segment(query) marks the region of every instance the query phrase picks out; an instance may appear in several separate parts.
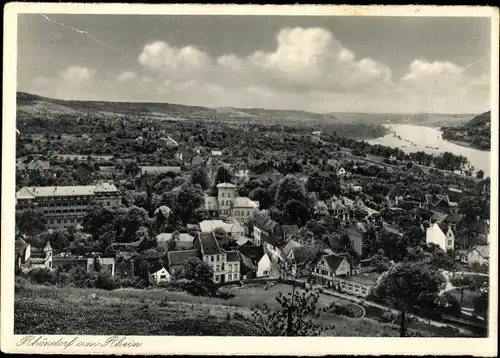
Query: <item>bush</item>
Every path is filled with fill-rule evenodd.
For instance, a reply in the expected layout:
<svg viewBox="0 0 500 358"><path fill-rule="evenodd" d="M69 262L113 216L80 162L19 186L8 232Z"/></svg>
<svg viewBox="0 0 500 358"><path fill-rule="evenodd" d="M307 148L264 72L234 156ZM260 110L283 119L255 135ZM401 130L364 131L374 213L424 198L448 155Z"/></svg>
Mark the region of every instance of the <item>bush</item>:
<svg viewBox="0 0 500 358"><path fill-rule="evenodd" d="M112 290L120 288L120 280L116 277L109 276L104 274L100 274L97 278L95 282L95 287L101 289L108 290Z"/></svg>
<svg viewBox="0 0 500 358"><path fill-rule="evenodd" d="M52 285L56 283L56 279L57 279L56 275L54 271L48 268L35 268L27 272L28 277L31 281L39 284L43 284L47 283Z"/></svg>
<svg viewBox="0 0 500 358"><path fill-rule="evenodd" d="M234 296L236 295L230 292L224 291L218 291L216 295L218 298L222 298L227 300L228 299L236 297Z"/></svg>
<svg viewBox="0 0 500 358"><path fill-rule="evenodd" d="M120 286L125 288L134 287L136 284L136 279L130 278L120 279Z"/></svg>
<svg viewBox="0 0 500 358"><path fill-rule="evenodd" d="M207 286L200 282L195 280L191 280L183 284L183 287L185 291L195 296L208 296L209 292L209 290Z"/></svg>
<svg viewBox="0 0 500 358"><path fill-rule="evenodd" d="M385 323L389 323L393 321L396 317L396 314L389 311L387 311L383 313L380 319L381 321Z"/></svg>
<svg viewBox="0 0 500 358"><path fill-rule="evenodd" d="M359 306L352 304L348 303L350 304L343 305L339 305L334 308L334 313L338 314L353 318L358 318L362 316L363 312L361 308Z"/></svg>

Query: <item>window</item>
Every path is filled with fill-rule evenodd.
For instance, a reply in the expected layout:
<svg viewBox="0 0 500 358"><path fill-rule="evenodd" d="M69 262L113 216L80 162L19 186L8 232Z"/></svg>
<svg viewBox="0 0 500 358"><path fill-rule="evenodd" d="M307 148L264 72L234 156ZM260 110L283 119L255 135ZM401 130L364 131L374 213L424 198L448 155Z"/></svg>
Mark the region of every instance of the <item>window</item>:
<svg viewBox="0 0 500 358"><path fill-rule="evenodd" d="M223 191L221 194L221 197L225 197L225 193Z"/></svg>
<svg viewBox="0 0 500 358"><path fill-rule="evenodd" d="M268 275L268 270L264 270L263 273L263 275Z"/></svg>
<svg viewBox="0 0 500 358"><path fill-rule="evenodd" d="M210 256L210 262L213 262L214 260L214 256Z"/></svg>
<svg viewBox="0 0 500 358"><path fill-rule="evenodd" d="M218 262L216 265L216 270L214 271L220 271L221 269L220 270L220 265Z"/></svg>
<svg viewBox="0 0 500 358"><path fill-rule="evenodd" d="M220 255L217 255L216 260L219 261L220 261Z"/></svg>
<svg viewBox="0 0 500 358"><path fill-rule="evenodd" d="M219 280L219 275L215 275L214 278L214 279L217 283Z"/></svg>
<svg viewBox="0 0 500 358"><path fill-rule="evenodd" d="M448 240L448 246L454 245L453 244L453 240Z"/></svg>
<svg viewBox="0 0 500 358"><path fill-rule="evenodd" d="M234 274L234 280L238 280L238 274Z"/></svg>
<svg viewBox="0 0 500 358"><path fill-rule="evenodd" d="M221 270L224 270L224 262L222 262L221 265Z"/></svg>
<svg viewBox="0 0 500 358"><path fill-rule="evenodd" d="M228 193L228 197L231 197L231 193L229 191Z"/></svg>
<svg viewBox="0 0 500 358"><path fill-rule="evenodd" d="M228 274L228 281L232 280L232 274Z"/></svg>
<svg viewBox="0 0 500 358"><path fill-rule="evenodd" d="M110 206L110 201L107 201L107 206Z"/></svg>

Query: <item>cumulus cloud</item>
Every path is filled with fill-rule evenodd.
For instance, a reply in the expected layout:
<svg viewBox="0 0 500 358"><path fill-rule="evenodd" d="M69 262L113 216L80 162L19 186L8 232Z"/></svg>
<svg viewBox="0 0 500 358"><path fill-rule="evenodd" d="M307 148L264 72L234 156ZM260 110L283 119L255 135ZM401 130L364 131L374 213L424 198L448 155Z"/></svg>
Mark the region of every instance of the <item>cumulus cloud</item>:
<svg viewBox="0 0 500 358"><path fill-rule="evenodd" d="M282 28L276 35L274 49L267 51L257 49L247 56L240 56L229 52L216 56L211 56L204 49L189 45L177 47L160 40L144 44L137 59L137 67L109 77L107 81L100 79L92 69L78 66L70 66L52 77L41 77L36 79L36 87L47 89L38 93L65 98L101 98L107 100L148 101L161 101L197 105L302 109L318 112L348 111L362 112L480 112L489 108L489 94L490 78L489 74L471 75L469 69L448 61L431 61L416 59L408 64L407 72L396 78L390 67L374 58L360 57L337 40L331 32L319 27L307 28Z"/></svg>
<svg viewBox="0 0 500 358"><path fill-rule="evenodd" d="M35 92L59 98L67 98L68 94L73 99L84 99L88 94L89 89L94 85L96 71L85 67L74 65L72 65L60 71L53 76L39 76L33 79L32 84L35 88Z"/></svg>

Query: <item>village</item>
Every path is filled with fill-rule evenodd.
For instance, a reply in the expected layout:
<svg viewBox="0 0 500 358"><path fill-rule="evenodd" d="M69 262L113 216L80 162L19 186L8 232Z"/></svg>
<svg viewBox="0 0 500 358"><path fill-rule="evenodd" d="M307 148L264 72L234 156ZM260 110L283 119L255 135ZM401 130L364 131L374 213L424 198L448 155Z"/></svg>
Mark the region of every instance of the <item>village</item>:
<svg viewBox="0 0 500 358"><path fill-rule="evenodd" d="M436 298L446 296L444 307L458 305L455 315L484 319L484 313L462 306L464 291L463 277L487 276L489 259L489 217L477 203L478 198L487 198L490 181L436 168L441 159L430 156L411 157L398 150L369 145L316 130L288 135L278 130L252 131L253 141L242 142L242 133L230 125L209 124L211 138L203 138L196 122L181 124L190 127L192 136L167 135L168 129L142 127L139 135L130 133L127 139L114 132L114 142L99 134L44 136L20 134L17 160L16 227L16 269L19 274L41 283L68 284L109 289L165 287L204 275L223 292L225 288L260 282L263 290L272 282L294 282L305 287L319 287L331 294L356 301L360 299L381 302L381 290L390 275L410 263L439 273L440 288L432 293ZM116 147L131 142L129 152L122 155L98 154L66 154L76 143L88 153L88 148ZM255 152L245 156L245 148L258 148L254 138L268 142L267 159ZM204 295L204 290L188 286L188 292ZM244 146L234 147L234 141L239 139ZM226 132L222 139L216 131ZM220 143L215 148L210 140Z"/></svg>

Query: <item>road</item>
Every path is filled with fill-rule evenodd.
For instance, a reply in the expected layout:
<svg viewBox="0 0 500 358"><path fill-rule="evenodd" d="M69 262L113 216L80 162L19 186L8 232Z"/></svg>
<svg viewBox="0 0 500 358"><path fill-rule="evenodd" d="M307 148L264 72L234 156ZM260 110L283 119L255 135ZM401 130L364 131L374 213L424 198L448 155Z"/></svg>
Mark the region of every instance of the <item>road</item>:
<svg viewBox="0 0 500 358"><path fill-rule="evenodd" d="M328 290L321 286L313 286L321 289L321 292L328 295L335 296L360 304L361 303L384 310L387 310L393 313L398 314L401 312L397 310L384 305L383 305L360 298L355 297L331 290ZM475 334L471 331L463 328L449 323L445 323L437 321L407 313L407 315L416 319L420 321L436 327L453 327L459 330L461 334L469 335L473 335Z"/></svg>

